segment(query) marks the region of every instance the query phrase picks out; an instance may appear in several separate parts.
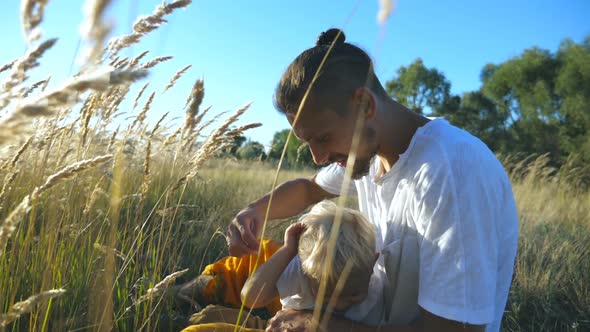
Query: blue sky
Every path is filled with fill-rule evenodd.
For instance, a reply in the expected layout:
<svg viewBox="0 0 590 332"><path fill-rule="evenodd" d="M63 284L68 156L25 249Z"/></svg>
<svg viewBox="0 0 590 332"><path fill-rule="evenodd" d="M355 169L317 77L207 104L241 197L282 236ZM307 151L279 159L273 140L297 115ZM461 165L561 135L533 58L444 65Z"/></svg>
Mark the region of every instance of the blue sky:
<svg viewBox="0 0 590 332"><path fill-rule="evenodd" d="M168 17L169 24L158 29L139 44L122 52L128 57L149 49L151 56L173 55L174 59L155 68L150 77L148 92L158 92L148 119L154 123L164 112L170 112L169 125L174 127L183 117L182 106L195 80L204 75L206 94L203 105L213 105L212 114L235 109L252 100L251 108L239 123L262 122L263 126L250 131L247 136L268 146L274 132L288 127L287 120L275 110L272 103L274 89L283 71L293 58L306 48L313 46L319 32L331 27L343 27L348 41L365 49L374 59L378 76L384 82L392 78L400 66L410 64L416 57L422 57L426 66L441 70L452 83L452 92L458 94L480 88L479 74L485 63L498 63L518 55L526 48L537 46L555 51L561 40L567 37L579 42L590 33L590 1L586 0L498 0L494 1L458 0L445 1L427 0L398 0L392 16L384 27L377 25L378 0L326 1L310 0L288 1L251 1L195 0L189 8L175 12ZM50 0L47 6L42 28L46 38L59 37L58 43L46 55L31 77L32 81L52 75L52 84L57 84L76 71L72 63L75 58L83 1ZM0 15L3 28L3 48L0 52L0 65L22 55L25 50L19 19L19 1L4 1ZM113 0L107 17L116 25L113 35L128 33L136 16L150 13L161 0ZM188 64L194 65L172 90L163 95L159 94L175 71ZM139 110L122 110L129 113L121 118L135 115Z"/></svg>

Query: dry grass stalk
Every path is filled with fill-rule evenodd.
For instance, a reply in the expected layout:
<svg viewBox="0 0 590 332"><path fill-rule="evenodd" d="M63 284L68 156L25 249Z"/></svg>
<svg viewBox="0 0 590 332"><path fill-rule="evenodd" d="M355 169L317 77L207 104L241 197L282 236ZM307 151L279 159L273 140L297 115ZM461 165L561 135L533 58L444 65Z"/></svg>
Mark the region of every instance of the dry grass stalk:
<svg viewBox="0 0 590 332"><path fill-rule="evenodd" d="M5 178L4 183L2 189L2 191L0 191L0 211L2 211L3 207L4 199L7 193L11 188L11 186L19 172L19 171L15 170L7 174Z"/></svg>
<svg viewBox="0 0 590 332"><path fill-rule="evenodd" d="M154 138L156 133L164 119L166 118L169 113L170 112L166 112L157 122L152 130L150 134L150 140Z"/></svg>
<svg viewBox="0 0 590 332"><path fill-rule="evenodd" d="M112 27L109 25L104 23L103 15L111 0L87 0L83 8L84 18L83 23L80 30L82 39L86 42L86 44L82 52L82 64L95 64L99 63L103 53L105 40Z"/></svg>
<svg viewBox="0 0 590 332"><path fill-rule="evenodd" d="M197 141L200 136L201 132L212 124L222 116L228 112L221 112L211 119L210 119L198 127L190 136L186 137L184 141L183 148L190 150L193 144ZM207 107L195 120L195 124L199 124L203 117L212 107Z"/></svg>
<svg viewBox="0 0 590 332"><path fill-rule="evenodd" d="M100 194L101 195L105 196L107 195L105 191L101 188L102 181L102 177L96 184L87 202L83 211L83 215L86 219L87 218L93 205L94 205Z"/></svg>
<svg viewBox="0 0 590 332"><path fill-rule="evenodd" d="M130 68L134 68L138 64L140 60L144 58L149 52L148 50L147 50L143 52L139 54L139 55L132 59L129 65Z"/></svg>
<svg viewBox="0 0 590 332"><path fill-rule="evenodd" d="M186 66L175 73L168 84L164 89L162 92L162 94L163 94L171 88L173 87L176 82L192 65L188 65Z"/></svg>
<svg viewBox="0 0 590 332"><path fill-rule="evenodd" d="M35 199L41 195L41 194L57 184L62 181L73 177L79 173L86 170L97 166L109 161L114 157L111 153L107 155L99 156L92 159L85 160L69 165L65 167L61 170L54 174L48 177L45 183L41 186L35 189L31 197Z"/></svg>
<svg viewBox="0 0 590 332"><path fill-rule="evenodd" d="M170 286L176 279L186 273L190 269L186 269L179 271L175 272L167 276L161 281L153 287L147 290L147 292L137 300L129 307L125 310L128 311L134 306L138 305L138 304L147 300L152 300L156 297L162 295Z"/></svg>
<svg viewBox="0 0 590 332"><path fill-rule="evenodd" d="M16 166L16 164L21 157L24 153L26 149L30 146L31 142L32 142L33 136L31 136L19 149L12 159L4 165L0 169L4 169L8 167L8 169L14 169Z"/></svg>
<svg viewBox="0 0 590 332"><path fill-rule="evenodd" d="M122 59L121 59L114 64L114 67L119 69L123 68L129 64L129 60L128 58L124 58Z"/></svg>
<svg viewBox="0 0 590 332"><path fill-rule="evenodd" d="M164 147L165 147L171 144L178 137L181 132L182 128L178 128L178 129L168 136L162 145Z"/></svg>
<svg viewBox="0 0 590 332"><path fill-rule="evenodd" d="M1 67L0 68L0 73L1 73L11 68L12 68L13 64L18 60L14 60L6 64Z"/></svg>
<svg viewBox="0 0 590 332"><path fill-rule="evenodd" d="M28 51L23 57L16 60L12 65L12 73L2 84L0 88L0 109L4 108L10 103L10 98L14 96L13 89L27 79L26 72L31 69L39 65L38 61L44 53L46 51L54 45L57 39L50 39L45 41L32 50Z"/></svg>
<svg viewBox="0 0 590 332"><path fill-rule="evenodd" d="M146 82L142 88L141 88L134 101L133 108L131 109L135 109L137 107L139 99L140 99L146 89L149 84L149 82Z"/></svg>
<svg viewBox="0 0 590 332"><path fill-rule="evenodd" d="M22 98L26 98L37 88L42 85L45 86L47 85L49 78L48 79L42 80L35 83L30 87L22 94Z"/></svg>
<svg viewBox="0 0 590 332"><path fill-rule="evenodd" d="M155 96L155 92L152 92L149 97L141 112L137 115L132 124L130 128L131 129L133 129L136 125L141 124L142 124L146 117L146 115L148 111L151 107L151 105Z"/></svg>
<svg viewBox="0 0 590 332"><path fill-rule="evenodd" d="M24 35L27 42L31 42L34 38L31 37L35 34L33 32L41 22L43 17L44 9L48 1L49 0L22 0L21 3L21 23L23 30Z"/></svg>
<svg viewBox="0 0 590 332"><path fill-rule="evenodd" d="M41 187L36 187L30 195L25 196L21 202L7 217L0 226L0 255L1 255L8 241L18 224L27 214L31 206L31 202L39 198L43 193L62 181L72 178L82 171L98 166L112 159L114 155L105 155L91 159L78 162L68 166L48 177L45 183Z"/></svg>
<svg viewBox="0 0 590 332"><path fill-rule="evenodd" d="M157 65L158 64L169 60L173 58L172 56L160 56L162 57L157 57L151 60L150 60L141 66L142 69L150 69Z"/></svg>
<svg viewBox="0 0 590 332"><path fill-rule="evenodd" d="M149 139L147 144L143 171L143 176L141 188L141 199L140 197L141 202L140 207L142 206L149 189L149 186L151 182L150 168L151 154L151 139Z"/></svg>
<svg viewBox="0 0 590 332"><path fill-rule="evenodd" d="M131 34L125 35L111 39L108 44L109 51L112 57L116 56L120 50L133 44L138 43L141 38L145 35L156 29L166 22L163 17L171 13L176 9L185 7L191 4L192 0L177 0L169 4L164 3L164 4L157 6L152 15L139 17L133 25L133 31Z"/></svg>
<svg viewBox="0 0 590 332"><path fill-rule="evenodd" d="M147 76L147 72L140 70L125 70L119 71L107 70L79 76L71 80L59 88L44 93L26 101L20 105L11 113L0 119L0 145L4 144L21 136L27 132L26 127L36 118L45 116L46 117L56 115L57 107L68 106L76 102L79 94L89 89L100 90L104 90L113 85L128 83Z"/></svg>
<svg viewBox="0 0 590 332"><path fill-rule="evenodd" d="M198 113L199 107L204 97L204 82L203 78L199 78L194 84L190 94L185 103L185 107L188 106L185 115L185 120L182 132L183 132L183 137L189 137L192 133L197 124L195 118Z"/></svg>
<svg viewBox="0 0 590 332"><path fill-rule="evenodd" d="M228 135L229 131L228 130L229 126L235 122L249 107L252 103L248 103L243 107L239 109L211 134L199 149L194 157L188 162L191 168L187 174L179 179L176 184L172 188L172 190L176 190L182 185L186 183L196 176L201 167L204 162L212 157L217 153L227 148L232 144L233 138L236 135L240 135L244 132L232 130L231 132L233 136ZM242 128L250 127L253 125L247 125Z"/></svg>
<svg viewBox="0 0 590 332"><path fill-rule="evenodd" d="M109 141L109 143L106 150L109 151L111 151L110 150L114 144L116 140L116 137L120 129L120 125L113 133Z"/></svg>
<svg viewBox="0 0 590 332"><path fill-rule="evenodd" d="M67 291L64 289L56 289L47 291L31 296L24 301L18 302L12 305L12 306L7 313L0 315L0 327L6 327L10 323L17 319L23 315L30 312L35 306L39 304L43 304L49 301L51 299L62 295Z"/></svg>

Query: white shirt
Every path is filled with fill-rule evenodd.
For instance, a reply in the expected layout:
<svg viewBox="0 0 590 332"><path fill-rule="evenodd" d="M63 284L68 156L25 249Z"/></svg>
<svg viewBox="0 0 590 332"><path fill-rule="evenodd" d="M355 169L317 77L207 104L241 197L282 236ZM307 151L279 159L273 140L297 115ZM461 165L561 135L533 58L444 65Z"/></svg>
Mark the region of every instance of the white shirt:
<svg viewBox="0 0 590 332"><path fill-rule="evenodd" d="M417 255L411 255L408 250L401 254L398 274L407 275L404 271L414 261L419 266L417 275L403 282L412 282L418 290L413 302L431 313L451 320L473 324L487 324L486 332L499 331L511 281L517 245L518 221L514 197L509 179L502 165L484 143L467 132L453 126L443 119L434 119L416 131L408 148L388 172L377 178L380 162L376 157L368 175L355 181L349 192L358 195L360 209L376 227L378 251L409 235L416 240ZM325 190L338 195L345 172L343 168L334 164L321 169L314 180ZM377 262L385 276L387 292L401 289L392 285L399 284L399 278L385 270L389 262L384 257ZM390 315L396 316L396 294L389 294L386 298L393 299Z"/></svg>

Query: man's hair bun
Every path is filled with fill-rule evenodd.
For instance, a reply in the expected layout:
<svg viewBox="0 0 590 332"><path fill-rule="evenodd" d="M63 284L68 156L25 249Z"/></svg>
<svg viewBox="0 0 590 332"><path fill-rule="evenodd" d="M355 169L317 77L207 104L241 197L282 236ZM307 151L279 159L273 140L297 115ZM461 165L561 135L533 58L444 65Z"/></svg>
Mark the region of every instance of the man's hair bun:
<svg viewBox="0 0 590 332"><path fill-rule="evenodd" d="M333 28L325 31L320 34L317 40L316 45L317 46L325 46L323 45L329 46L335 41L335 45L339 45L344 43L345 41L345 37L344 33L339 29Z"/></svg>

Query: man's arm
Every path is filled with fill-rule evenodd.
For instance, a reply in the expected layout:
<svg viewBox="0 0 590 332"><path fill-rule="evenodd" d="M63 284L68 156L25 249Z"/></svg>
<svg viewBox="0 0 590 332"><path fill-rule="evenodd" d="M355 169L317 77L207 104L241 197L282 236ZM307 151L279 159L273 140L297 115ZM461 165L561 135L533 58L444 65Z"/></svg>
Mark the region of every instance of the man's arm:
<svg viewBox="0 0 590 332"><path fill-rule="evenodd" d="M410 326L370 326L357 322L338 317L332 316L328 324L327 331L375 332L449 332L453 331L472 332L485 332L485 325L471 325L442 318L422 309L420 318ZM296 331L310 331L312 313L293 310L281 310L270 320L266 332L282 332L286 331L285 326L296 327Z"/></svg>
<svg viewBox="0 0 590 332"><path fill-rule="evenodd" d="M310 205L335 196L325 191L311 179L301 178L283 183L274 190L268 220L285 218L294 216L300 213ZM242 256L246 254L252 254L257 251L259 244L257 238L260 233L270 198L270 193L249 205L244 210L240 211L229 226L227 234L230 255L235 256Z"/></svg>

